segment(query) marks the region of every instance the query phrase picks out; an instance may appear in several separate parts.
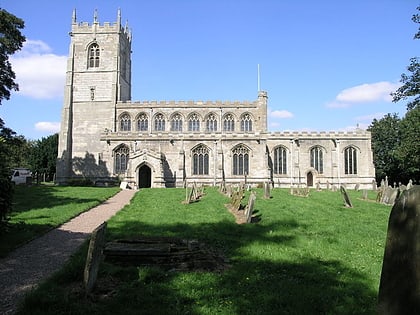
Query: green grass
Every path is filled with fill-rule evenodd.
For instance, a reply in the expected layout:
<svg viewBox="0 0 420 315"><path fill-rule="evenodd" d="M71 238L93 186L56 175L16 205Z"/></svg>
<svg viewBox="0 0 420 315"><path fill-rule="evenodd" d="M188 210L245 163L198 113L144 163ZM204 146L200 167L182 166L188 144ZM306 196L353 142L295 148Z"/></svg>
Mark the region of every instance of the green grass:
<svg viewBox="0 0 420 315"><path fill-rule="evenodd" d="M10 218L5 231L0 232L0 256L5 256L13 249L44 233L49 230L63 224L84 211L88 210L104 201L119 191L119 188L79 187L69 187L46 185L40 185L36 186L15 186L13 211L10 214Z"/></svg>
<svg viewBox="0 0 420 315"><path fill-rule="evenodd" d="M288 190L278 189L272 190L272 199L262 199L262 190L257 189L256 213L261 219L260 223L238 225L223 205L229 200L218 193L216 189L207 189L206 194L199 202L187 205L181 204L186 195L183 189L145 189L137 193L132 202L109 221L107 235L108 240L146 235L155 236L173 236L200 240L213 247L223 251L230 260L231 267L222 273L202 272L170 272L151 267L144 268L128 267L124 268L105 263L101 265L98 286L94 295L88 298L84 296L81 287L86 250L85 245L63 270L27 297L19 314L239 314L376 314L375 309L390 207L359 199L361 192L349 191L354 208L345 208L340 193L327 191L317 192L313 191L308 198L290 196ZM370 198L376 198L372 192Z"/></svg>

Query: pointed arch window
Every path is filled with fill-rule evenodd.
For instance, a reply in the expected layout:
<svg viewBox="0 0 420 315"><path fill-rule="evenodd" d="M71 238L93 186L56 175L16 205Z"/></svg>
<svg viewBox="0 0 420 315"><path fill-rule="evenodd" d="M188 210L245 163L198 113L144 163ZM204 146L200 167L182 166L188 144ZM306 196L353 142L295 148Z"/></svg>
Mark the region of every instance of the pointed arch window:
<svg viewBox="0 0 420 315"><path fill-rule="evenodd" d="M120 131L131 131L131 117L127 114L123 114L120 119Z"/></svg>
<svg viewBox="0 0 420 315"><path fill-rule="evenodd" d="M310 165L317 170L319 174L323 174L323 152L321 147L317 146L315 147L313 147L310 152Z"/></svg>
<svg viewBox="0 0 420 315"><path fill-rule="evenodd" d="M192 152L192 171L193 175L208 175L209 173L209 148L203 145L198 145L200 146L195 147Z"/></svg>
<svg viewBox="0 0 420 315"><path fill-rule="evenodd" d="M246 132L251 132L252 130L252 119L250 115L248 114L243 114L241 118L241 131Z"/></svg>
<svg viewBox="0 0 420 315"><path fill-rule="evenodd" d="M154 125L155 125L154 127L155 131L165 131L165 118L162 113L161 115L160 113L155 116Z"/></svg>
<svg viewBox="0 0 420 315"><path fill-rule="evenodd" d="M231 114L227 114L224 116L223 123L223 129L224 131L233 132L234 130L234 124L235 126L234 120L234 116Z"/></svg>
<svg viewBox="0 0 420 315"><path fill-rule="evenodd" d="M273 169L274 174L287 174L287 152L286 148L280 146L274 149L274 158L273 165L274 171Z"/></svg>
<svg viewBox="0 0 420 315"><path fill-rule="evenodd" d="M95 43L94 43L89 46L88 55L88 67L90 68L94 68L99 67L100 61L100 52L99 45Z"/></svg>
<svg viewBox="0 0 420 315"><path fill-rule="evenodd" d="M208 115L206 121L206 130L209 132L216 132L217 130L217 119L215 114L212 113Z"/></svg>
<svg viewBox="0 0 420 315"><path fill-rule="evenodd" d="M129 154L129 150L128 146L124 145L122 145L116 149L114 153L114 170L116 174L122 174L126 172L128 164Z"/></svg>
<svg viewBox="0 0 420 315"><path fill-rule="evenodd" d="M148 116L144 113L143 113L139 115L137 121L137 130L140 131L148 131Z"/></svg>
<svg viewBox="0 0 420 315"><path fill-rule="evenodd" d="M233 166L232 171L233 169L233 175L248 175L249 173L249 149L242 145L238 145L240 146L235 147L232 152L233 161L232 162Z"/></svg>
<svg viewBox="0 0 420 315"><path fill-rule="evenodd" d="M357 174L357 152L356 148L353 147L349 147L344 150L344 168L345 174Z"/></svg>
<svg viewBox="0 0 420 315"><path fill-rule="evenodd" d="M177 131L182 132L183 129L182 128L183 123L182 116L178 113L177 113L173 115L171 119L171 131Z"/></svg>
<svg viewBox="0 0 420 315"><path fill-rule="evenodd" d="M199 116L195 113L194 113L190 115L188 119L188 131L194 131L192 132L200 131L200 121Z"/></svg>

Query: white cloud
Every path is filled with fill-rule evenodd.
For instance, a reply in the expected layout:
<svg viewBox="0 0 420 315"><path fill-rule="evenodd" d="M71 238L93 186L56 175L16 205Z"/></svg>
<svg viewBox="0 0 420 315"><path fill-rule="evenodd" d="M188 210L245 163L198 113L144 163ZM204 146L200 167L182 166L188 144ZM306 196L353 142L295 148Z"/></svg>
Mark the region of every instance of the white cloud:
<svg viewBox="0 0 420 315"><path fill-rule="evenodd" d="M51 53L51 48L45 43L41 41L27 40L24 44L22 50L11 57L12 67L16 75L16 81L19 85L19 93L26 96L38 99L48 99L61 98L64 92L64 88L66 68L67 56L60 56Z"/></svg>
<svg viewBox="0 0 420 315"><path fill-rule="evenodd" d="M355 120L360 121L371 121L376 118L376 119L380 119L387 114L380 112L379 112L377 113L366 115L355 117Z"/></svg>
<svg viewBox="0 0 420 315"><path fill-rule="evenodd" d="M55 133L59 132L60 128L60 123L58 122L37 122L35 125L35 129L38 131L48 132Z"/></svg>
<svg viewBox="0 0 420 315"><path fill-rule="evenodd" d="M294 117L293 113L290 112L286 110L275 110L270 112L270 117L275 118L279 118L283 119L286 118L290 118Z"/></svg>
<svg viewBox="0 0 420 315"><path fill-rule="evenodd" d="M387 102L391 102L392 98L391 93L396 91L400 85L397 83L393 83L385 81L373 83L360 85L349 88L343 90L336 96L335 100L327 104L327 107L334 108L342 108L349 107L355 104L362 103L367 103L381 101Z"/></svg>

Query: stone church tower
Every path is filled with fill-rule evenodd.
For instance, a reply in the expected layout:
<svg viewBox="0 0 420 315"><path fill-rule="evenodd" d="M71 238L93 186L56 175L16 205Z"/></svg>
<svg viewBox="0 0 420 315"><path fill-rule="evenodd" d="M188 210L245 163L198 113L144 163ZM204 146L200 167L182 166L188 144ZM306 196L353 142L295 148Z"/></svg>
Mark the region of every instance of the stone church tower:
<svg viewBox="0 0 420 315"><path fill-rule="evenodd" d="M259 91L255 101L131 101L131 33L121 25L121 15L118 10L117 22L100 24L95 13L93 23L77 23L75 11L73 15L70 36L70 44L57 164L57 183L65 183L73 179L87 179L100 184L113 179L128 181L133 187L180 187L192 182L210 185L246 183L256 185L269 181L276 187L288 187L295 185L326 187L345 185L363 188L373 188L375 173L372 159L371 136L369 132L358 129L352 132L269 132L267 128L267 92Z"/></svg>
<svg viewBox="0 0 420 315"><path fill-rule="evenodd" d="M62 182L79 174L83 176L90 175L96 177L109 176L101 156L106 149L106 144L97 141L100 133L106 129L116 131L116 103L131 100L131 35L127 28L123 28L121 24L121 14L118 10L117 22L113 24L107 23L100 25L95 11L93 24L83 23L78 24L76 20L76 10L73 14L70 36L71 40L67 65L66 80L59 146L59 158L57 170L57 181Z"/></svg>

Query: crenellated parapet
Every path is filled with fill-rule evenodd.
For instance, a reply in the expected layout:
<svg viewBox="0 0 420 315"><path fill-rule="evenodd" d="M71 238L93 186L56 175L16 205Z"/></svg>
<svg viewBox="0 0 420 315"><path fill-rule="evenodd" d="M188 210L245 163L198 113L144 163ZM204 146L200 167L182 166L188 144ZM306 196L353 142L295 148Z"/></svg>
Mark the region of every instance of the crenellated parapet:
<svg viewBox="0 0 420 315"><path fill-rule="evenodd" d="M118 102L117 105L118 108L123 108L125 107L130 108L143 107L150 108L157 107L161 108L164 107L189 108L193 107L212 108L221 108L258 107L258 101L208 101L196 100L198 101L190 100L173 100L167 101L163 100L159 101L153 100L147 100L145 101L123 102Z"/></svg>
<svg viewBox="0 0 420 315"><path fill-rule="evenodd" d="M283 138L298 139L331 139L354 138L362 138L371 137L371 133L369 131L358 128L350 131L328 131L330 132L322 131L278 131L269 133L268 136L272 138L279 137Z"/></svg>
<svg viewBox="0 0 420 315"><path fill-rule="evenodd" d="M122 11L118 10L117 21L115 22L107 22L99 23L97 13L95 9L93 23L85 22L77 22L76 15L76 10L74 10L73 13L70 36L73 33L92 33L100 34L113 33L117 32L125 35L127 40L131 41L132 36L131 31L128 27L128 23L123 27L121 23L121 12Z"/></svg>

